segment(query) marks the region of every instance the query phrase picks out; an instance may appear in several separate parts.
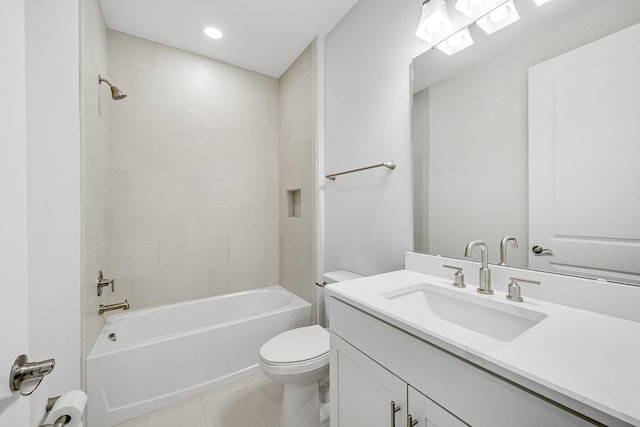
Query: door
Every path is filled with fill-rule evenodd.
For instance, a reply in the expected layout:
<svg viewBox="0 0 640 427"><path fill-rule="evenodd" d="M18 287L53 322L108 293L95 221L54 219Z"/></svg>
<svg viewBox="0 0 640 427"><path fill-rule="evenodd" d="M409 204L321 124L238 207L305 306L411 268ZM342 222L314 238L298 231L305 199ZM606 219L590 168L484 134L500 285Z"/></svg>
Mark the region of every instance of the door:
<svg viewBox="0 0 640 427"><path fill-rule="evenodd" d="M408 385L408 404L410 420L409 419L406 426L417 427L466 427L468 425L444 409L412 387Z"/></svg>
<svg viewBox="0 0 640 427"><path fill-rule="evenodd" d="M17 355L28 353L27 304L27 268L26 153L25 100L25 14L23 0L3 0L0 4L0 16L4 17L0 28L0 50L3 56L0 71L0 79L3 83L3 94L0 98L0 253L0 426L29 426L29 411L28 400L9 390L9 371Z"/></svg>
<svg viewBox="0 0 640 427"><path fill-rule="evenodd" d="M529 70L529 251L529 268L628 282L640 282L640 78L640 23L619 32L535 66Z"/></svg>
<svg viewBox="0 0 640 427"><path fill-rule="evenodd" d="M331 338L331 427L404 427L406 422L406 383L381 366L352 346L332 333Z"/></svg>

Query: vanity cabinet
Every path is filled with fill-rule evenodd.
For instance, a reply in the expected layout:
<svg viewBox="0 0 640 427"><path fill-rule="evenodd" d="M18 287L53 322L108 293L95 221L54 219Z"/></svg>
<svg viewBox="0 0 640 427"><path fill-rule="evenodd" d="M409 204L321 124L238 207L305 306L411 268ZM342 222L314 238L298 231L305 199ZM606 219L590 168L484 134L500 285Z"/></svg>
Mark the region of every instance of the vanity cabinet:
<svg viewBox="0 0 640 427"><path fill-rule="evenodd" d="M331 426L370 427L424 427L428 426L449 427L464 427L466 424L440 407L434 402L336 335L332 333L331 340L332 387L332 405Z"/></svg>
<svg viewBox="0 0 640 427"><path fill-rule="evenodd" d="M331 321L331 427L369 427L408 426L409 414L415 422L414 427L475 426L499 427L538 426L585 426L602 425L551 401L480 367L457 355L445 351L435 343L427 342L350 305L332 296L329 306ZM401 408L392 414L392 402Z"/></svg>

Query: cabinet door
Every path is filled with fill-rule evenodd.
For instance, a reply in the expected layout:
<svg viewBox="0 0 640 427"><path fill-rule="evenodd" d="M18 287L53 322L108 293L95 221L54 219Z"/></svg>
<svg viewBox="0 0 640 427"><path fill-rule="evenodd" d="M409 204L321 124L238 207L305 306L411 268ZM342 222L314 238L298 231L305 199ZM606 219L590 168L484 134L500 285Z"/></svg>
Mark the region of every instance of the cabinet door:
<svg viewBox="0 0 640 427"><path fill-rule="evenodd" d="M406 408L406 384L387 370L337 336L331 333L331 427L405 427L407 415Z"/></svg>
<svg viewBox="0 0 640 427"><path fill-rule="evenodd" d="M408 411L413 421L413 427L465 427L469 425L467 424L438 405L430 399L419 392L412 387L408 385Z"/></svg>

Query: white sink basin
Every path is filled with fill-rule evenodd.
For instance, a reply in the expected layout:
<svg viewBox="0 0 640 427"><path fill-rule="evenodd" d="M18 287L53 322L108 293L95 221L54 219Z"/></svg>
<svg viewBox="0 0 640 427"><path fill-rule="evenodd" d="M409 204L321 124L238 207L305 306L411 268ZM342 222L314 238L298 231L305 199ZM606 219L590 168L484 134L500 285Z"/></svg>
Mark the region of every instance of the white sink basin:
<svg viewBox="0 0 640 427"><path fill-rule="evenodd" d="M444 288L426 283L421 283L382 294L380 295L401 305L403 309L410 310L424 315L424 321L434 317L489 337L506 342L514 339L546 318L546 314L515 306L511 304L498 302L481 295L473 295L459 291Z"/></svg>

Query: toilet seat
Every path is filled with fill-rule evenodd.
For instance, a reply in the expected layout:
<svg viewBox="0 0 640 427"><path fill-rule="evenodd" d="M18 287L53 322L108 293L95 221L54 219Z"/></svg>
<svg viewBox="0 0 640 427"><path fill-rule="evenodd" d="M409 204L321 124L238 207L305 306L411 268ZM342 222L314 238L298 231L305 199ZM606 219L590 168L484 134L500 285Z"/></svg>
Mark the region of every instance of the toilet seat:
<svg viewBox="0 0 640 427"><path fill-rule="evenodd" d="M271 373L281 375L294 375L324 368L329 362L329 333L323 328L317 325L307 327L297 328L282 333L268 340L260 349L261 365Z"/></svg>

